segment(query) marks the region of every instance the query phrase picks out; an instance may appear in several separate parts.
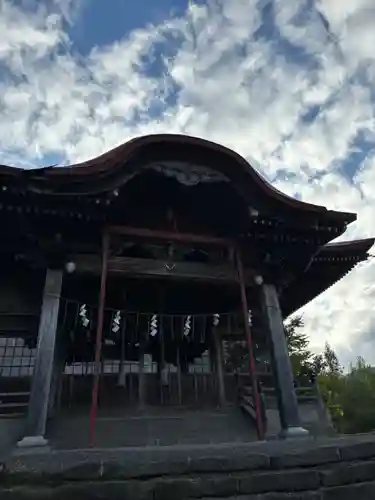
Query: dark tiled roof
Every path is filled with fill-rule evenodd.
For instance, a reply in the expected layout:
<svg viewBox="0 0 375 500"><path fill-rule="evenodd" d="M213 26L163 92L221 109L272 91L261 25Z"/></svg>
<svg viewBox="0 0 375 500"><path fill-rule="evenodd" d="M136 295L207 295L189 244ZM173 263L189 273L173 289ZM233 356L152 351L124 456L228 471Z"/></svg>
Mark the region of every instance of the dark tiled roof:
<svg viewBox="0 0 375 500"><path fill-rule="evenodd" d="M357 219L355 214L328 210L323 206L303 202L282 193L265 180L245 159L235 152L225 147L203 139L181 135L161 134L135 138L93 159L77 164L64 167L49 167L38 169L24 170L6 166L0 166L0 178L18 180L27 188L41 192L61 194L68 193L87 194L103 190L113 189L122 183L124 178L139 168L142 162L167 160L184 161L194 161L211 167L222 173L242 189L246 197L247 186L251 184L261 195L278 206L328 218L339 223L348 223Z"/></svg>

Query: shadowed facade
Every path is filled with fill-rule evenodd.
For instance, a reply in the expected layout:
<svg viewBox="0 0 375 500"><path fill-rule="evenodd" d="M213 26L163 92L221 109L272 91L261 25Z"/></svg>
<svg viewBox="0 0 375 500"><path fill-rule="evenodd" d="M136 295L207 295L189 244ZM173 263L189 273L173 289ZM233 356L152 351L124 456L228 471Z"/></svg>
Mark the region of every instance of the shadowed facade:
<svg viewBox="0 0 375 500"><path fill-rule="evenodd" d="M306 434L301 424L282 320L346 275L357 263L366 260L374 239L332 243L356 218L355 214L328 210L324 207L298 201L274 189L238 153L201 139L175 135L156 135L134 139L97 158L70 167L26 170L0 166L0 216L3 232L0 248L2 267L1 346L3 356L1 392L19 398L3 408L27 408L27 423L21 445L45 444L50 420L68 415L90 415L90 442L94 444L96 419L101 416L121 419L130 413L143 418L184 410L205 413L219 407L231 413L239 404L249 410L248 423L263 440L268 425L261 385L262 372L270 372L277 390L282 436ZM246 361L233 358L233 348L239 341L249 346Z"/></svg>

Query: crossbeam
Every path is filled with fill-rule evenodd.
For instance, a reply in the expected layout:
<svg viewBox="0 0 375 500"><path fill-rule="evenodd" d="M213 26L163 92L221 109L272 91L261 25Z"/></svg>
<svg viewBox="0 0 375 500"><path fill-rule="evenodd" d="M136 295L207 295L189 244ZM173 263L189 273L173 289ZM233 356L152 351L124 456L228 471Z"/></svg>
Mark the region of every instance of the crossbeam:
<svg viewBox="0 0 375 500"><path fill-rule="evenodd" d="M136 237L139 238L144 238L148 240L165 240L173 242L196 243L214 245L228 248L233 246L233 243L230 239L217 237L209 235L203 235L187 233L182 233L170 231L153 230L141 228L136 228L124 226L110 226L105 229L109 234L113 234Z"/></svg>
<svg viewBox="0 0 375 500"><path fill-rule="evenodd" d="M163 278L198 281L203 282L207 281L221 283L238 283L238 276L233 266L227 265L213 265L201 263L185 262L175 262L169 265L163 260L123 257L110 257L108 260L108 275L119 275L137 277ZM99 275L101 271L101 260L99 256L91 255L79 254L74 257L77 272ZM253 278L255 274L250 270L245 270L245 280L250 284L254 282Z"/></svg>

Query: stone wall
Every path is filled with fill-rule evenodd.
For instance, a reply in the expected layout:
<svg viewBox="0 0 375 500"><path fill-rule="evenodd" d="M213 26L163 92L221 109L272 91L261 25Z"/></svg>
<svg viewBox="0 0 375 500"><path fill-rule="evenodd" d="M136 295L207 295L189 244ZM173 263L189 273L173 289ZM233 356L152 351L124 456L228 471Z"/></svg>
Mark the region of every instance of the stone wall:
<svg viewBox="0 0 375 500"><path fill-rule="evenodd" d="M243 445L212 447L167 447L136 449L130 451L112 450L80 451L68 453L44 452L14 456L2 469L0 497L8 499L80 499L181 500L185 499L274 500L280 499L299 500L373 500L375 496L375 436L357 436L319 441L308 439L280 442L267 442Z"/></svg>

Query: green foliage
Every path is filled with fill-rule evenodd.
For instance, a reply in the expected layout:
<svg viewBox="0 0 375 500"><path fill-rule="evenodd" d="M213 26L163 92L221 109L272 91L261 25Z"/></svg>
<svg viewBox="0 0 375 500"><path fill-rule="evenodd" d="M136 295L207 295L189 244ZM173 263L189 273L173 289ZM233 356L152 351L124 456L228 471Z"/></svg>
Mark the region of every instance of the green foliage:
<svg viewBox="0 0 375 500"><path fill-rule="evenodd" d="M322 371L325 372L333 374L338 374L336 375L342 374L342 368L335 352L327 342L325 346L323 354L323 362Z"/></svg>
<svg viewBox="0 0 375 500"><path fill-rule="evenodd" d="M292 320L286 324L286 333L293 370L298 381L309 370L317 375L317 379L320 391L327 408L331 414L332 422L337 431L341 433L355 433L368 432L375 429L375 369L366 363L363 358L358 358L357 363L350 368L349 373L344 373L334 349L327 342L322 354L314 355L309 351L309 342L306 336L300 331L303 326L303 320L299 317Z"/></svg>
<svg viewBox="0 0 375 500"><path fill-rule="evenodd" d="M340 374L336 373L332 373L324 369L318 376L318 382L321 395L326 406L331 416L332 422L337 431L342 431L342 425L344 417L344 412L342 406L341 397L344 381L344 377Z"/></svg>
<svg viewBox="0 0 375 500"><path fill-rule="evenodd" d="M307 336L303 331L304 322L301 316L297 316L286 322L285 327L285 331L292 368L295 379L302 384L311 378L309 377L313 371L313 365L314 357L309 348L309 340Z"/></svg>
<svg viewBox="0 0 375 500"><path fill-rule="evenodd" d="M332 422L337 431L341 433L357 433L375 430L375 368L367 364L363 358L358 358L356 364L350 367L349 373L344 373L343 369L333 348L327 342L321 354L313 354L309 348L309 339L303 331L303 319L299 316L287 321L285 325L285 330L291 362L295 378L301 385L305 385L313 372L316 376L321 395L331 415ZM248 371L248 349L245 341L231 345L229 358L227 362L232 364L239 371ZM258 367L260 363L268 363L269 357L268 351L263 352L263 349L257 349L257 356Z"/></svg>
<svg viewBox="0 0 375 500"><path fill-rule="evenodd" d="M341 387L338 395L338 399L342 409L342 417L338 424L340 432L351 433L368 432L375 429L375 372L374 368L366 364L362 358L358 358L356 365L352 366L349 373L345 375L341 375Z"/></svg>

